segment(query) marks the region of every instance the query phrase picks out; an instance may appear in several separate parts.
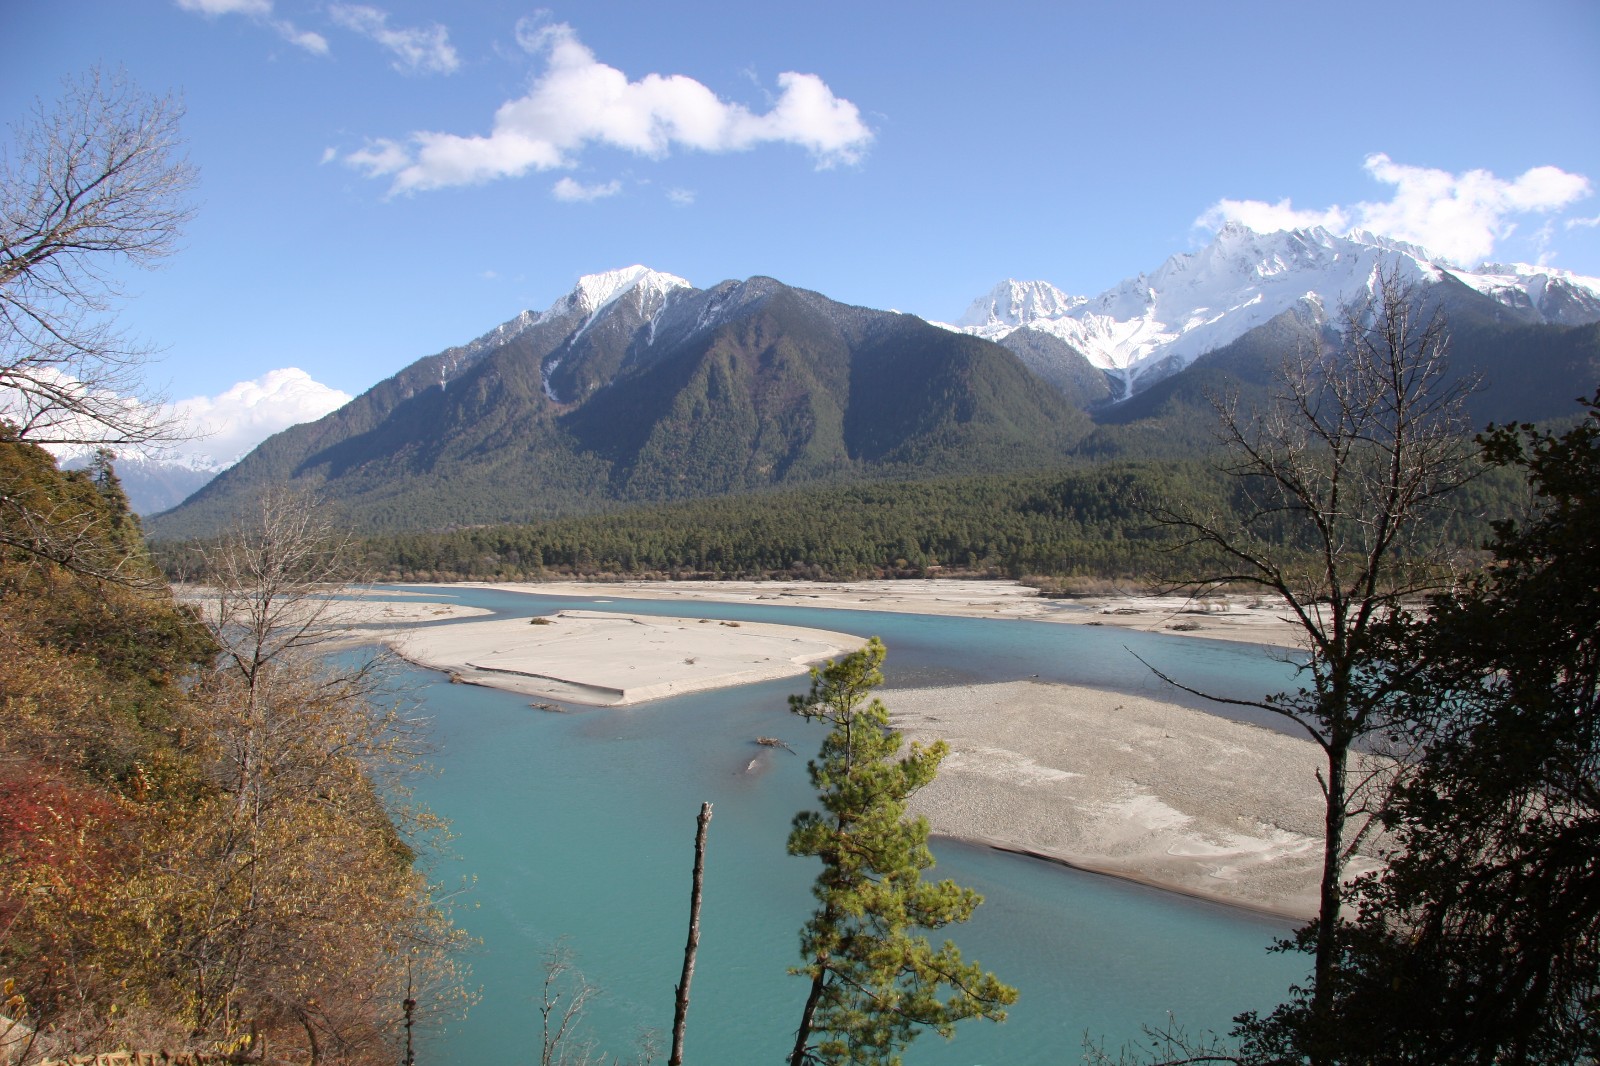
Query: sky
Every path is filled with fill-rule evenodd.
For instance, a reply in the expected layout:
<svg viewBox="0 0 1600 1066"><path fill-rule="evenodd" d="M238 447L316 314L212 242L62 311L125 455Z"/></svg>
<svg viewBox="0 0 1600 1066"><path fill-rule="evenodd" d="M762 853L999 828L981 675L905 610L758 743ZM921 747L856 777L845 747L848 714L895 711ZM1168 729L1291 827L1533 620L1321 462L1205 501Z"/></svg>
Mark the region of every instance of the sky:
<svg viewBox="0 0 1600 1066"><path fill-rule="evenodd" d="M1346 2L908 2L523 4L492 0L0 0L0 37L12 42L0 102L8 126L90 69L121 70L144 91L180 98L188 158L201 175L180 250L153 270L128 272L118 323L163 352L146 370L149 387L219 432L204 448L220 455L362 391L416 359L471 340L523 310L549 307L583 275L639 263L705 285L762 274L844 301L950 321L1005 277L1048 280L1071 294L1093 295L1205 243L1227 218L1266 228L1320 224L1341 232L1357 226L1419 243L1468 267L1487 260L1538 263L1600 277L1600 4L1589 0Z"/></svg>

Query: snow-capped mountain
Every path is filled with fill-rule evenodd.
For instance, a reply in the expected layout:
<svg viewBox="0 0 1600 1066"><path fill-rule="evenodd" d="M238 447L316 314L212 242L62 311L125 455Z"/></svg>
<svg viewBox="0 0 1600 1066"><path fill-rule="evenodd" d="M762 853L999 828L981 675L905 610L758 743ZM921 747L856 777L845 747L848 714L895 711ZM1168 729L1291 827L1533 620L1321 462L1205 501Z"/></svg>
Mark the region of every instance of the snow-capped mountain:
<svg viewBox="0 0 1600 1066"><path fill-rule="evenodd" d="M1321 227L1261 233L1231 222L1202 250L1173 256L1153 272L1139 275L1093 298L1069 296L1045 282L1006 281L973 303L954 328L1019 348L1022 338L1009 339L1020 330L1053 336L1104 372L1112 381L1115 398L1124 398L1289 311L1323 321L1369 293L1379 272L1396 274L1402 281L1429 286L1452 280L1501 304L1516 321L1571 325L1600 321L1600 280L1543 267L1488 265L1469 272L1414 246L1360 230L1341 237Z"/></svg>
<svg viewBox="0 0 1600 1066"><path fill-rule="evenodd" d="M544 313L514 318L474 342L417 360L328 415L278 433L172 511L152 519L151 531L161 537L210 535L272 483L306 484L347 520L371 528L420 528L525 520L631 502L679 499L833 481L1007 471L1051 464L1093 429L1087 414L1055 389L1046 387L1006 348L902 314L849 305L760 276L695 289L679 278L637 268L586 277Z"/></svg>
<svg viewBox="0 0 1600 1066"><path fill-rule="evenodd" d="M211 480L216 474L219 466L202 467L183 462L157 462L135 455L115 459L114 468L133 513L143 516L152 515L176 506ZM76 457L62 463L63 469L87 469L92 461L87 457Z"/></svg>
<svg viewBox="0 0 1600 1066"><path fill-rule="evenodd" d="M959 326L936 327L913 316L850 305L761 276L695 288L682 278L637 266L586 276L542 313L524 312L468 343L419 359L319 419L284 429L150 526L160 536L210 535L269 483L313 486L354 528L437 528L514 521L620 505L880 477L909 478L1034 469L1072 455L1161 454L1185 448L1212 413L1191 401L1182 370L1203 354L1219 351L1199 377L1256 386L1270 372L1265 361L1305 325L1327 320L1368 292L1380 273L1432 288L1450 314L1462 371L1490 383L1479 422L1551 417L1552 403L1592 387L1594 327L1550 328L1600 320L1600 281L1535 267L1491 266L1468 272L1413 246L1364 233L1337 236L1322 229L1261 233L1230 225L1206 246L1092 298L1073 297L1044 282L1007 282L974 304ZM1170 375L1171 381L1132 403L1107 405Z"/></svg>
<svg viewBox="0 0 1600 1066"><path fill-rule="evenodd" d="M1600 278L1587 277L1542 266L1485 263L1472 272L1450 270L1456 279L1509 308L1529 310L1537 314L1537 321L1560 325L1581 325L1600 320Z"/></svg>
<svg viewBox="0 0 1600 1066"><path fill-rule="evenodd" d="M615 304L629 298L647 318L659 313L674 292L694 288L686 279L637 265L626 268L581 276L572 290L562 296L543 312L524 311L465 345L449 349L438 356L438 383L445 387L484 355L498 349L537 328L562 329L575 341L595 322L605 317ZM545 388L549 392L549 377L559 366L559 356L546 365Z"/></svg>
<svg viewBox="0 0 1600 1066"><path fill-rule="evenodd" d="M173 507L224 469L232 465L267 438L291 426L317 419L350 401L349 394L319 382L297 366L272 370L256 379L238 382L218 395L189 397L165 405L162 414L174 420L178 437L146 446L114 447L115 468L135 513L150 514ZM94 445L67 444L49 446L65 469L87 469L98 450Z"/></svg>
<svg viewBox="0 0 1600 1066"><path fill-rule="evenodd" d="M1088 298L1070 296L1046 281L1021 281L1009 279L998 285L988 294L974 301L959 321L962 326L977 329L1015 328L1037 320L1053 320L1067 316L1076 308L1088 302Z"/></svg>

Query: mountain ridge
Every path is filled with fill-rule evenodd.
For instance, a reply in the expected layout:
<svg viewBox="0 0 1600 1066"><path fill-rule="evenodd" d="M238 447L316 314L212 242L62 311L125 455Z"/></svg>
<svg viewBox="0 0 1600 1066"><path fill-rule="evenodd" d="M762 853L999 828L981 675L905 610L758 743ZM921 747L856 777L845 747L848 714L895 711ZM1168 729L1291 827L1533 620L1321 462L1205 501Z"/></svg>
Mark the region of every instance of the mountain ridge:
<svg viewBox="0 0 1600 1066"><path fill-rule="evenodd" d="M1123 400L1290 310L1300 308L1330 320L1347 305L1370 294L1380 274L1428 288L1450 279L1504 307L1507 314L1529 323L1579 326L1600 320L1600 280L1542 266L1489 264L1467 271L1413 244L1358 230L1340 237L1321 227L1263 232L1228 222L1205 248L1172 256L1153 271L1134 276L1093 297L1072 296L1046 282L1002 281L949 327L1003 343L1020 328L1053 336L1108 376L1114 399Z"/></svg>
<svg viewBox="0 0 1600 1066"><path fill-rule="evenodd" d="M1049 464L1092 429L1088 417L1035 377L1010 351L982 339L938 329L913 316L847 305L761 276L700 289L641 268L624 285L587 278L540 315L520 315L469 344L418 360L324 418L275 435L175 510L151 520L152 531L166 537L212 532L262 484L283 480L314 488L356 524L463 523L523 519L617 503L752 491L815 480L918 476L931 469L981 472Z"/></svg>
<svg viewBox="0 0 1600 1066"><path fill-rule="evenodd" d="M1600 281L1543 268L1496 265L1492 274L1441 266L1413 245L1311 229L1265 234L1228 226L1216 241L1092 298L1073 297L1046 283L1005 282L971 304L961 328L842 302L759 275L698 289L682 278L638 265L585 277L542 312L524 311L467 343L414 361L322 419L277 433L150 528L161 537L211 532L259 485L282 480L314 488L361 527L397 528L515 521L640 502L759 491L813 482L1016 471L1080 459L1191 454L1204 445L1210 394L1233 391L1259 397L1276 359L1327 327L1342 295L1397 275L1446 312L1462 340L1463 368L1488 379L1507 402L1475 401L1474 417L1544 419L1600 378ZM1121 343L1138 358L1110 368L1091 359L1090 334Z"/></svg>

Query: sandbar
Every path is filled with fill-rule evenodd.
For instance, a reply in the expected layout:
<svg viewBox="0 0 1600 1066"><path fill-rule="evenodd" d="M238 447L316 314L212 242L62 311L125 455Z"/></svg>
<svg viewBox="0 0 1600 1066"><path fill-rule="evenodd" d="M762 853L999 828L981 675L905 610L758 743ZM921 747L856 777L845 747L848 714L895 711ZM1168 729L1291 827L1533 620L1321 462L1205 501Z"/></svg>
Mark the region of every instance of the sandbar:
<svg viewBox="0 0 1600 1066"><path fill-rule="evenodd" d="M1034 855L1202 897L1288 917L1307 918L1316 912L1321 859L1322 799L1316 775L1324 763L1321 751L1308 740L1151 699L1063 684L1021 681L960 687L891 690L882 694L895 726L913 740L945 739L951 749L935 780L913 798L912 809L927 816L935 833ZM1351 878L1378 867L1374 857L1357 855L1349 865Z"/></svg>
<svg viewBox="0 0 1600 1066"><path fill-rule="evenodd" d="M349 586L333 594L313 592L279 597L277 625L303 625L316 634L315 643L324 648L385 642L401 630L394 627L410 627L421 623L444 622L491 614L489 609L437 601L437 590L431 586L405 590L386 588L381 593L363 586ZM202 585L173 584L174 597L199 609L203 615L215 623L218 606L218 590Z"/></svg>
<svg viewBox="0 0 1600 1066"><path fill-rule="evenodd" d="M1321 859L1320 750L1308 740L1161 701L1065 684L1022 682L884 691L895 727L917 740L945 739L952 749L938 777L912 801L936 834L1028 854L1282 917L1305 918L1315 914ZM411 660L451 673L459 680L572 702L618 705L724 685L802 675L808 664L855 650L863 638L845 633L774 625L635 616L586 610L560 612L548 626L516 618L400 630L389 641ZM782 605L1107 624L1292 646L1293 627L1271 608L1149 597L1104 598L1066 606L1010 581L894 581L847 583L719 582L623 582L496 585L535 594ZM1351 877L1378 868L1378 852L1371 847L1348 865Z"/></svg>
<svg viewBox="0 0 1600 1066"><path fill-rule="evenodd" d="M1042 597L1038 590L1011 580L939 579L891 579L851 582L773 581L660 581L638 580L583 582L471 583L486 587L550 596L605 597L711 603L743 603L845 610L1028 620L1113 626L1137 630L1290 647L1301 646L1301 631L1283 607L1267 597L1231 595L1205 596L1120 594L1056 599Z"/></svg>
<svg viewBox="0 0 1600 1066"><path fill-rule="evenodd" d="M810 664L848 654L865 644L865 637L827 630L765 623L646 616L568 609L546 618L499 619L414 629L390 636L387 641L404 659L449 674L454 681L491 686L533 696L598 706L621 706L711 689L807 674Z"/></svg>

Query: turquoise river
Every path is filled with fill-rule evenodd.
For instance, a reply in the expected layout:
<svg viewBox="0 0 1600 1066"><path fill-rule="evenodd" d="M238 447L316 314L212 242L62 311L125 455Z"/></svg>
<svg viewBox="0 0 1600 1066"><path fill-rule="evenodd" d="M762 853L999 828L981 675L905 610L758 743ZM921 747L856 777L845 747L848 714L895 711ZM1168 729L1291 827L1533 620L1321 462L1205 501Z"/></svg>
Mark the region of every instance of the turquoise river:
<svg viewBox="0 0 1600 1066"><path fill-rule="evenodd" d="M686 1062L708 1064L780 1063L786 1054L805 994L804 981L785 973L797 960L798 929L810 911L814 861L789 857L784 846L791 817L812 802L803 763L819 746L823 731L788 714L785 697L804 688L804 679L753 685L616 709L572 708L564 715L534 708L527 697L450 683L427 671L404 672L431 722L434 773L416 782L416 798L452 822L454 838L428 872L441 883L458 887L456 920L482 943L468 955L479 1000L462 1020L426 1037L418 1062L450 1066L537 1061L541 955L559 940L574 952L582 972L605 992L588 1012L587 1027L603 1051L629 1055L640 1029L656 1029L665 1046L685 938L695 819L702 801L712 801L701 945L688 1019ZM908 1064L1076 1063L1087 1038L1114 1048L1139 1036L1144 1025L1224 1030L1237 1011L1269 1009L1305 971L1301 959L1266 951L1289 923L1023 857L936 838L937 875L977 888L987 900L970 923L947 931L965 953L1022 991L1008 1023L967 1022L951 1043L927 1033L911 1045ZM1239 697L1290 687L1293 669L1262 647L1054 623L793 608L541 596L480 588L436 587L427 596L521 618L584 605L645 614L769 621L879 635L888 647L886 696L896 687L1043 678L1188 702L1157 680L1139 657L1198 688ZM754 744L756 736L781 737L803 756Z"/></svg>

